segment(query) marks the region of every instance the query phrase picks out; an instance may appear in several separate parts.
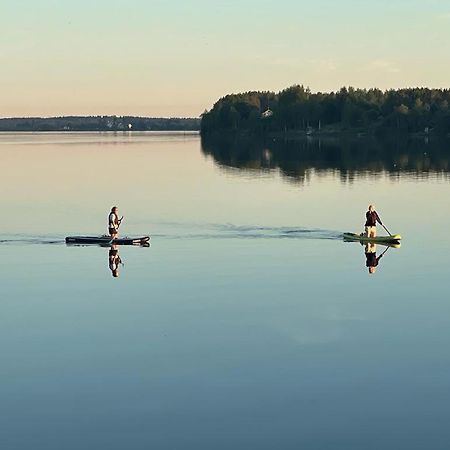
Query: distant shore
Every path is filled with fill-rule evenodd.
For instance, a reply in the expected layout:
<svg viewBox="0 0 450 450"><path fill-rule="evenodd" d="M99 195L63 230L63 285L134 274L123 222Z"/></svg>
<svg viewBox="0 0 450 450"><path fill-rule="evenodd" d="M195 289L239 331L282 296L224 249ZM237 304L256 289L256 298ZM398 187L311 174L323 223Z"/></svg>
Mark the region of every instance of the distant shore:
<svg viewBox="0 0 450 450"><path fill-rule="evenodd" d="M0 118L0 132L64 132L83 131L87 132L92 131L200 131L200 118L159 118L128 116L63 116L61 117L54 117Z"/></svg>

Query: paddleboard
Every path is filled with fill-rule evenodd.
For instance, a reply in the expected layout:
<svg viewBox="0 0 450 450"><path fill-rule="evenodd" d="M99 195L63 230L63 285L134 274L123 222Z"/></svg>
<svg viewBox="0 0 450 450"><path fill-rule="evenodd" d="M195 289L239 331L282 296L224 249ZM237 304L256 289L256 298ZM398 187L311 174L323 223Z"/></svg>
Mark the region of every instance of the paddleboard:
<svg viewBox="0 0 450 450"><path fill-rule="evenodd" d="M148 244L150 240L150 236L136 237L130 237L126 236L115 239L112 240L110 236L102 235L104 236L69 236L65 238L66 244L84 244L107 245L111 245L115 244L120 245L144 245Z"/></svg>
<svg viewBox="0 0 450 450"><path fill-rule="evenodd" d="M347 241L372 242L370 243L391 243L395 244L400 242L401 238L401 235L397 234L389 236L385 236L369 237L363 235L352 233L343 233L343 239Z"/></svg>

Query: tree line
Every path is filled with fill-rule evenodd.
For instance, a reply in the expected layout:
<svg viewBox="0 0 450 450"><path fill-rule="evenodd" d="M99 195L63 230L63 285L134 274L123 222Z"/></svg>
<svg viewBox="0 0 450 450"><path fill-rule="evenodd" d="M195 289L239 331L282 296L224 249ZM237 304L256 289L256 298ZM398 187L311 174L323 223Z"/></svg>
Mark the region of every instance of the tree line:
<svg viewBox="0 0 450 450"><path fill-rule="evenodd" d="M154 118L127 116L67 116L63 117L37 118L4 118L0 119L0 131L128 131L132 130L137 131L198 131L200 127L200 119L194 118Z"/></svg>
<svg viewBox="0 0 450 450"><path fill-rule="evenodd" d="M358 131L380 133L393 130L404 133L433 133L446 134L450 133L450 89L409 88L383 91L379 89L359 89L343 87L337 92L324 93L320 92L314 93L302 85L294 85L277 93L255 91L228 95L218 100L209 111L205 111L201 120L201 134L219 131L282 132L303 131L308 133Z"/></svg>

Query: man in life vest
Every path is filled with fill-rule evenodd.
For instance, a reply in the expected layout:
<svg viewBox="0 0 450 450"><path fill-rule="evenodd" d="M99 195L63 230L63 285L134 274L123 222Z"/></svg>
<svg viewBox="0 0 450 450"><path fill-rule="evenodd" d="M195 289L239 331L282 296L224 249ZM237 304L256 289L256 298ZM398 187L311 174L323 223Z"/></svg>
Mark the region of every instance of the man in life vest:
<svg viewBox="0 0 450 450"><path fill-rule="evenodd" d="M112 239L117 239L118 237L120 224L123 219L123 217L119 219L118 213L118 209L115 205L111 210L111 211L108 218L108 231Z"/></svg>
<svg viewBox="0 0 450 450"><path fill-rule="evenodd" d="M377 221L381 226L382 224L381 220L380 218L375 210L373 205L369 205L368 211L366 213L365 232L365 236L368 237L376 237L376 225Z"/></svg>

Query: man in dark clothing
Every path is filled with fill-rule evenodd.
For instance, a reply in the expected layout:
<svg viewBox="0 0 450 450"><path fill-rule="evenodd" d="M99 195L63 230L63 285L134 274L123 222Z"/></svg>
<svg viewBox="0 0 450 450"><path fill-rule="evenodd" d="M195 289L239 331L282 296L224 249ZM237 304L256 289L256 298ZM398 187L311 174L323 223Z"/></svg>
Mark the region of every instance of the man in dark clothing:
<svg viewBox="0 0 450 450"><path fill-rule="evenodd" d="M369 205L369 208L366 214L365 232L365 236L368 237L376 237L376 225L377 221L381 226L382 224L381 220L380 218L375 210L373 205Z"/></svg>

